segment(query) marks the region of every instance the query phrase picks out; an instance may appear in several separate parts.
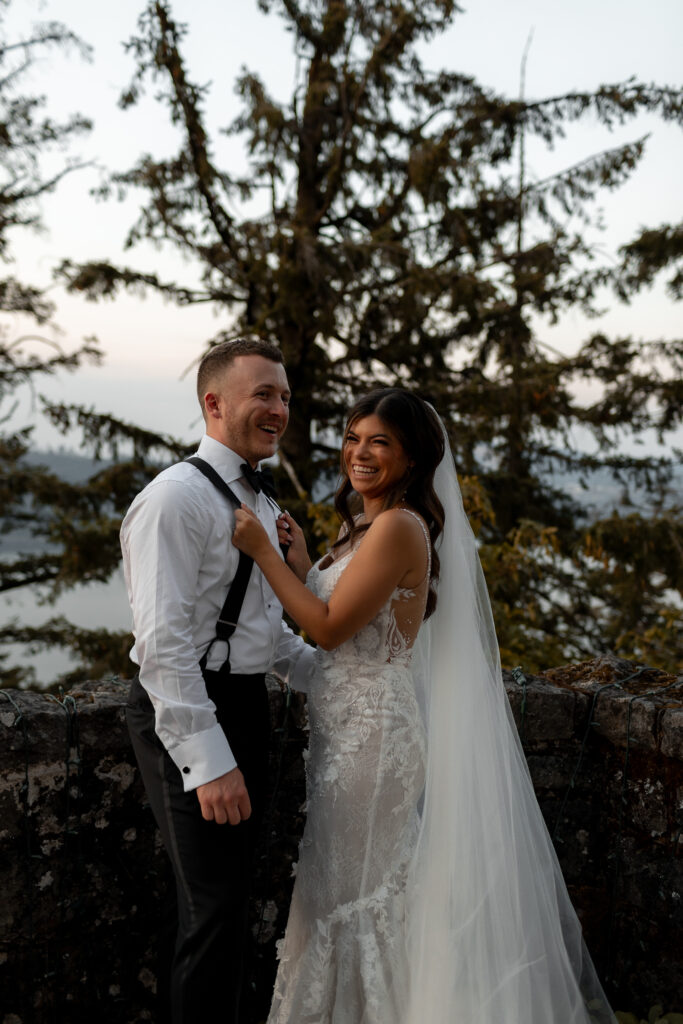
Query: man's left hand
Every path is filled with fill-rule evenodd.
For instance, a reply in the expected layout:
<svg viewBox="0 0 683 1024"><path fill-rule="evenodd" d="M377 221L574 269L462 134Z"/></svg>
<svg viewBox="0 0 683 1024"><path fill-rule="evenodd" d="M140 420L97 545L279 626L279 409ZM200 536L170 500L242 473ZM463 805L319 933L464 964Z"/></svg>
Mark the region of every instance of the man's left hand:
<svg viewBox="0 0 683 1024"><path fill-rule="evenodd" d="M214 821L218 824L227 824L236 825L250 817L251 813L251 803L241 770L236 767L218 778L200 786L196 790L202 813L203 818L208 821Z"/></svg>

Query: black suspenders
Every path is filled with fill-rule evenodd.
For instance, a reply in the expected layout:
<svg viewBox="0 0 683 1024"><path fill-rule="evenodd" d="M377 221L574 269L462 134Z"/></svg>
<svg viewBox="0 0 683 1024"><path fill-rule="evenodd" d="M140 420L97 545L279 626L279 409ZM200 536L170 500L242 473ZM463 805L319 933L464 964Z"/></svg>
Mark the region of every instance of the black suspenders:
<svg viewBox="0 0 683 1024"><path fill-rule="evenodd" d="M209 652L217 639L228 643L228 655L226 663L230 672L230 639L235 632L253 565L253 559L240 550L237 571L231 583L216 625L216 632L200 662L200 669L205 670ZM238 509L241 505L241 501L208 462L194 455L186 460L204 474L225 497Z"/></svg>

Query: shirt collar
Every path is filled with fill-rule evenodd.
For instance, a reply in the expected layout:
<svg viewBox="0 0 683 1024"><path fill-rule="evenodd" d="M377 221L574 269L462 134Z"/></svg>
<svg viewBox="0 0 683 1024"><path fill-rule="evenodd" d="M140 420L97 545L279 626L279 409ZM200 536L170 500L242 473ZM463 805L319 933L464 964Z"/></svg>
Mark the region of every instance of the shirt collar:
<svg viewBox="0 0 683 1024"><path fill-rule="evenodd" d="M241 466L246 460L231 449L217 440L205 434L198 447L197 454L211 465L228 484L233 481L242 478Z"/></svg>

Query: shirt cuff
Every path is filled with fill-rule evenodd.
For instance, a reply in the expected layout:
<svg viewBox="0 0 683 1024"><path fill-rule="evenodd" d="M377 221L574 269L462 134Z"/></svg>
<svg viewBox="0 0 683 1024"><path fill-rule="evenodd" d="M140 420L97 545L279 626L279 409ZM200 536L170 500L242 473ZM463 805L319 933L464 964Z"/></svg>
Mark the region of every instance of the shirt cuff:
<svg viewBox="0 0 683 1024"><path fill-rule="evenodd" d="M301 652L297 660L293 670L289 675L287 682L290 687L297 692L308 693L312 688L311 683L315 668L316 648L306 645Z"/></svg>
<svg viewBox="0 0 683 1024"><path fill-rule="evenodd" d="M167 752L182 774L184 792L190 791L225 774L235 768L237 764L221 726L217 724L211 728L194 734Z"/></svg>

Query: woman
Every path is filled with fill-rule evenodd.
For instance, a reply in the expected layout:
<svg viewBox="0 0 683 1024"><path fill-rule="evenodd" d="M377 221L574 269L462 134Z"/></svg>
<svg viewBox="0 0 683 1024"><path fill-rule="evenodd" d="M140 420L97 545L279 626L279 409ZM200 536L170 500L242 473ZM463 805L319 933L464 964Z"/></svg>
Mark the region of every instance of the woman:
<svg viewBox="0 0 683 1024"><path fill-rule="evenodd" d="M238 513L234 542L254 557L287 611L318 644L317 669L308 698L311 732L307 770L308 816L269 1024L584 1024L614 1021L593 971L535 798L504 692L488 598L443 428L431 407L402 389L381 389L358 401L349 415L342 446L342 481L335 500L343 521L341 535L329 554L308 572L307 586L285 565L248 509ZM289 560L302 576L307 564L300 530L288 519L294 541ZM362 500L362 510L354 519L347 503L352 490Z"/></svg>

